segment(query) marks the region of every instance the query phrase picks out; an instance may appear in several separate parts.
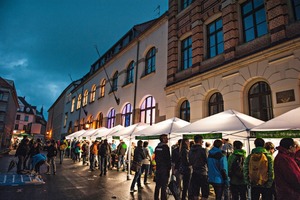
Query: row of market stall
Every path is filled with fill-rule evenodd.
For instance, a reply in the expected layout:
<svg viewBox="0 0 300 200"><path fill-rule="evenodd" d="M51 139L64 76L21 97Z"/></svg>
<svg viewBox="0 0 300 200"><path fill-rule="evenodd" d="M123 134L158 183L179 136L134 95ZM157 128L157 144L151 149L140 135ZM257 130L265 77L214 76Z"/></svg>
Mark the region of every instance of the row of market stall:
<svg viewBox="0 0 300 200"><path fill-rule="evenodd" d="M213 140L223 138L228 138L231 140L241 140L245 145L245 149L248 153L254 147L253 142L256 137L267 138L275 144L275 145L279 143L280 138L287 137L296 138L300 138L300 107L299 107L270 120L266 122L263 121L233 110L228 110L199 120L192 123L185 121L175 117L158 123L151 126L143 123L139 123L126 127L118 125L110 129L103 127L97 129L81 130L66 136L67 139L92 140L90 141L103 139L114 140L123 140L130 145L131 141L144 140L148 140L150 145L155 147L159 140L159 135L164 134L168 134L170 139L170 145L174 144L179 138L186 138L193 139L194 135L201 134L205 140Z"/></svg>

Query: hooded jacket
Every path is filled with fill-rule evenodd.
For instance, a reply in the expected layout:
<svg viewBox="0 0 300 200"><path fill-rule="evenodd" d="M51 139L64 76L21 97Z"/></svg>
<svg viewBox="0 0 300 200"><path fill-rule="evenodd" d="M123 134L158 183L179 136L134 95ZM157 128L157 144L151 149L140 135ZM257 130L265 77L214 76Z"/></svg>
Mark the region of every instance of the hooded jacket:
<svg viewBox="0 0 300 200"><path fill-rule="evenodd" d="M294 154L291 153L286 149L280 146L276 148L279 151L276 157L274 162L275 182L277 194L277 200L299 200L300 198L300 170L297 164L294 159Z"/></svg>
<svg viewBox="0 0 300 200"><path fill-rule="evenodd" d="M262 187L271 188L274 180L274 174L273 159L272 155L263 147L257 147L253 149L252 148L251 155L250 153L245 160L243 171L244 171L244 178L247 185L250 185L249 174L249 161L252 153L264 153L266 156L268 160L268 181L262 186L254 186L257 187Z"/></svg>
<svg viewBox="0 0 300 200"><path fill-rule="evenodd" d="M196 173L202 175L207 175L208 168L207 167L207 158L206 149L202 148L201 145L197 144L194 144L191 148L189 154L190 164L191 164L193 169L193 173Z"/></svg>
<svg viewBox="0 0 300 200"><path fill-rule="evenodd" d="M221 149L217 148L218 147L214 147L209 151L208 158L208 162L207 160L208 166L208 179L209 183L222 184L224 184L229 185L228 170L228 164L226 156L223 155Z"/></svg>
<svg viewBox="0 0 300 200"><path fill-rule="evenodd" d="M157 172L166 172L170 171L171 167L171 159L169 146L167 144L160 142L155 149L155 153L156 169Z"/></svg>
<svg viewBox="0 0 300 200"><path fill-rule="evenodd" d="M233 162L236 158L238 156L243 156L245 161L246 155L246 151L242 149L235 149L233 153L229 156L228 161L228 168L230 173ZM244 179L239 177L233 176L231 176L230 179L230 183L234 185L245 185L246 183Z"/></svg>

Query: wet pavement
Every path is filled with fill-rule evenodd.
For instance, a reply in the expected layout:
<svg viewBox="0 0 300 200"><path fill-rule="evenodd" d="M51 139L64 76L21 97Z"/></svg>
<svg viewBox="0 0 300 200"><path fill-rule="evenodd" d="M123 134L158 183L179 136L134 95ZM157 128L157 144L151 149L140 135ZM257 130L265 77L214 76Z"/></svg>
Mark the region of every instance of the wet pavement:
<svg viewBox="0 0 300 200"><path fill-rule="evenodd" d="M112 199L127 200L131 199L146 200L150 200L154 199L154 193L155 183L150 179L150 185L143 185L144 189L139 192L130 193L130 187L133 175L130 176L131 180L127 180L128 178L127 172L119 172L115 169L109 170L106 176L99 177L100 170L90 171L88 166L83 166L82 163L73 163L72 159L66 158L63 164L59 164L59 159L56 160L57 166L57 171L56 175L45 175L46 169L45 165L41 167L41 180L45 182L44 184L1 184L0 182L0 199L21 200L27 199L36 200L78 200L76 199L91 200L99 199L101 200ZM10 160L15 159L13 150L7 155L0 155L0 181L2 176L16 174L16 167L11 172L7 173ZM170 194L168 199L173 200L173 196Z"/></svg>

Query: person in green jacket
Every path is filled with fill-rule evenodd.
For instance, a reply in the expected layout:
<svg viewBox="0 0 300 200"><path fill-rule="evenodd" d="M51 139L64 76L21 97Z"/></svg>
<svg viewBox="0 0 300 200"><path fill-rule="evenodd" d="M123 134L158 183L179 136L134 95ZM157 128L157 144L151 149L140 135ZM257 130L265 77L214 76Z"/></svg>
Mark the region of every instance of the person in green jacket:
<svg viewBox="0 0 300 200"><path fill-rule="evenodd" d="M243 167L246 156L246 152L243 148L242 150L243 144L242 142L237 140L233 142L233 146L234 150L232 154L229 156L228 161L228 168L230 180L230 188L232 196L232 200L246 200L247 187L244 179L243 172Z"/></svg>
<svg viewBox="0 0 300 200"><path fill-rule="evenodd" d="M259 200L262 194L262 200L267 200L272 199L272 195L271 188L274 181L274 164L272 155L264 148L265 142L262 138L258 138L254 140L255 147L247 157L244 164L244 178L247 185L251 187L251 200ZM258 176L257 181L255 181L254 176ZM259 163L256 161L259 160Z"/></svg>

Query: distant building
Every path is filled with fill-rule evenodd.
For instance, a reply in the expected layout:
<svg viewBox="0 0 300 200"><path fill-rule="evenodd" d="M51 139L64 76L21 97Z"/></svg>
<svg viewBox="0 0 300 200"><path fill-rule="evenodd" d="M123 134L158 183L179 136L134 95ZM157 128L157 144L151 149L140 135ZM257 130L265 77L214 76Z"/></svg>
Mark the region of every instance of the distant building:
<svg viewBox="0 0 300 200"><path fill-rule="evenodd" d="M32 136L34 138L44 138L46 131L46 125L47 123L43 115L43 106L39 112L36 107L37 106L33 106L28 103L25 99L25 97L18 97L19 104L20 108L17 111L15 121L14 131L14 135L24 134L28 134Z"/></svg>
<svg viewBox="0 0 300 200"><path fill-rule="evenodd" d="M16 113L19 106L18 101L17 94L14 82L12 80L8 80L1 77L0 78L0 149L9 147L14 128L14 125Z"/></svg>

